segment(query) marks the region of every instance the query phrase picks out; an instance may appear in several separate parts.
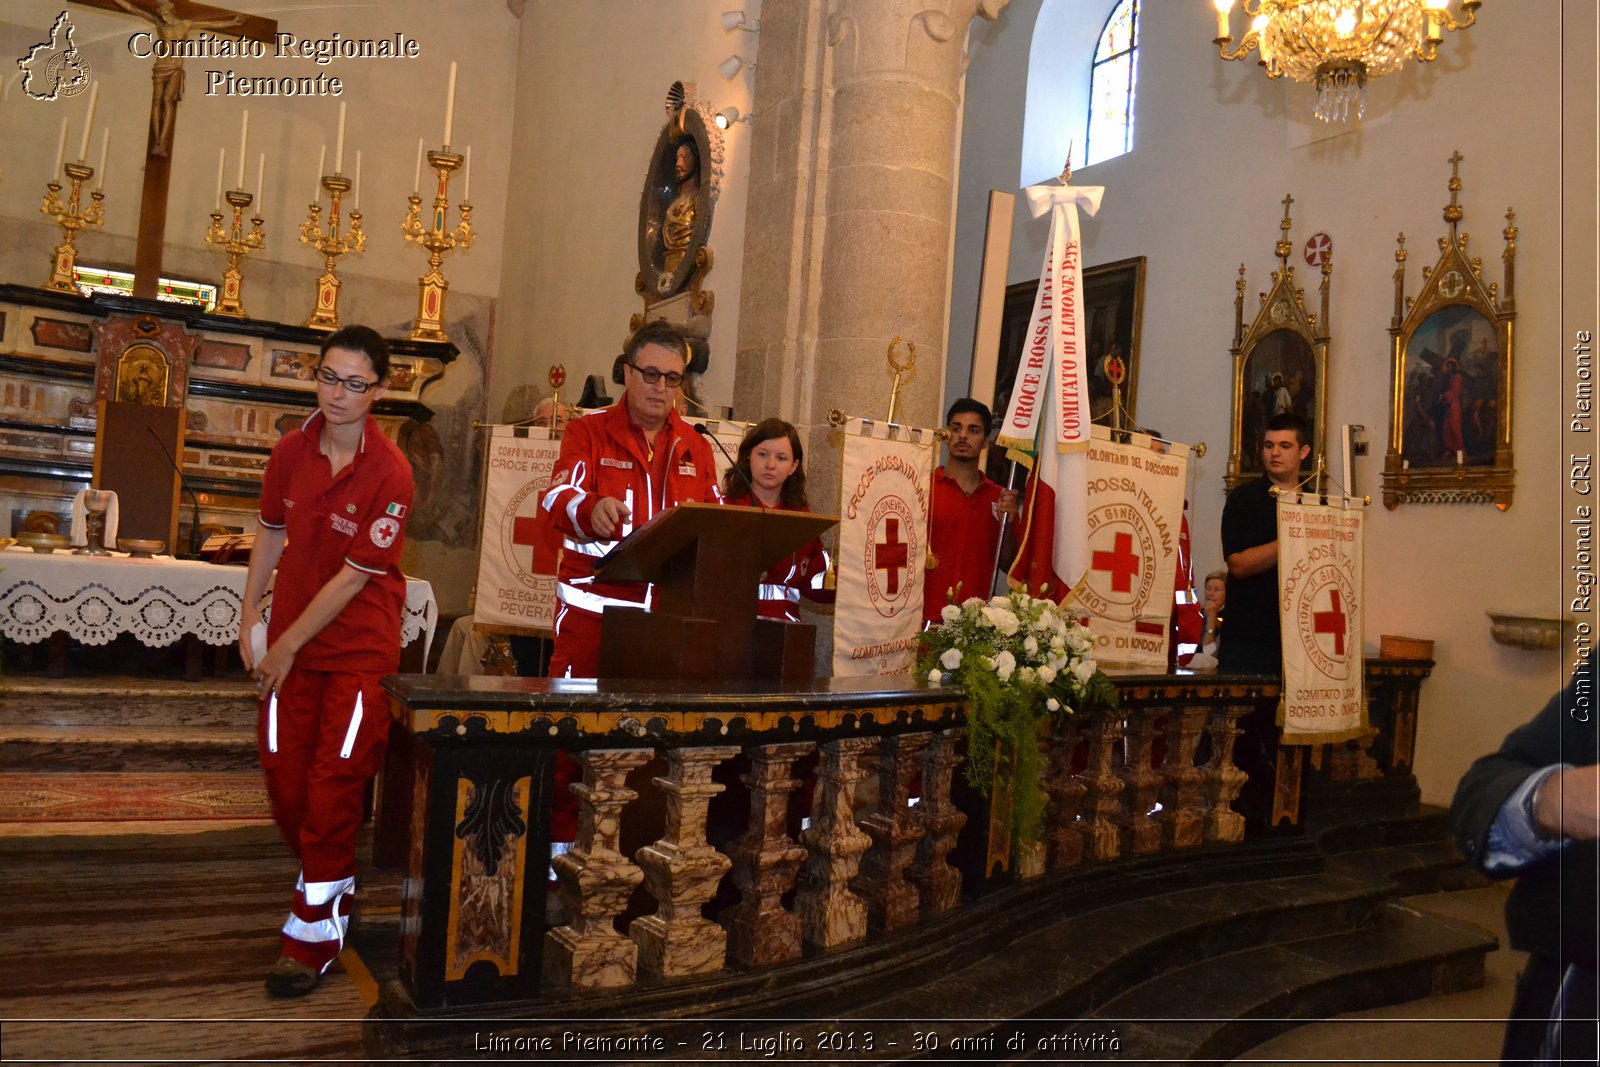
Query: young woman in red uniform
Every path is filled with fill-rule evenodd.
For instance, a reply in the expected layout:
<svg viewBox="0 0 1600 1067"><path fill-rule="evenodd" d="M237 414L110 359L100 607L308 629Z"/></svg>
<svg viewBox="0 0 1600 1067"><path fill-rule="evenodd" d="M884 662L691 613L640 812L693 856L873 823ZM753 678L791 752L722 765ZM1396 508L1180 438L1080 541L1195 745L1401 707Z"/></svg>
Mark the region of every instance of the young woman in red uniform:
<svg viewBox="0 0 1600 1067"><path fill-rule="evenodd" d="M379 681L399 667L405 580L399 568L405 518L413 499L411 465L369 414L382 394L390 357L382 337L369 327L350 325L327 337L315 373L318 410L275 446L264 477L257 537L248 569L240 644L244 665L259 684L258 744L274 819L302 867L281 935L281 956L265 978L272 995L297 996L310 992L341 949L347 932L356 871L355 838L362 819L365 787L380 765L387 735L387 699ZM258 606L275 568L278 573L270 622L262 641Z"/></svg>
<svg viewBox="0 0 1600 1067"><path fill-rule="evenodd" d="M723 473L722 494L729 504L809 512L803 463L803 450L796 427L781 419L768 418L749 431L741 442L736 455L736 468ZM764 617L799 622L798 603L802 595L816 603L833 603L835 592L823 588L829 560L820 540L815 540L768 570L760 586L759 614Z"/></svg>

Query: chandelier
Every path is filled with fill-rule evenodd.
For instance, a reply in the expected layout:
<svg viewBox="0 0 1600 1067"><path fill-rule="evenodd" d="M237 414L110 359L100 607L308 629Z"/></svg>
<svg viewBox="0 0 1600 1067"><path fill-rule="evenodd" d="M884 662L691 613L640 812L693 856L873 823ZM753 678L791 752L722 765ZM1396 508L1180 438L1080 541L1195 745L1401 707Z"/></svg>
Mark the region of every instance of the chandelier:
<svg viewBox="0 0 1600 1067"><path fill-rule="evenodd" d="M1223 60L1240 60L1254 47L1269 78L1290 77L1297 81L1315 83L1317 94L1315 115L1324 122L1347 121L1353 104L1358 118L1364 114L1366 80L1397 71L1409 57L1426 63L1436 58L1444 29L1460 30L1473 25L1482 0L1459 0L1459 16L1450 10L1451 0L1243 0L1244 13L1250 18L1248 31L1233 51L1228 18L1236 0L1213 0L1218 15L1216 43Z"/></svg>

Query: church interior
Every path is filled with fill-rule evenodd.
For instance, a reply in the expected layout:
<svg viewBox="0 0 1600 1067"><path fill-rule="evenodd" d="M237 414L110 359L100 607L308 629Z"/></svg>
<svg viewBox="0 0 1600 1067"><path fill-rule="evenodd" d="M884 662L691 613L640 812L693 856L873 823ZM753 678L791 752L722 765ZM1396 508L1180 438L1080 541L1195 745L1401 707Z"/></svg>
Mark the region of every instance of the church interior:
<svg viewBox="0 0 1600 1067"><path fill-rule="evenodd" d="M726 0L472 0L333 5L255 0L179 5L184 18L269 20L304 41L375 39L401 55L188 57L166 159L147 158L152 58L129 42L158 19L97 1L13 0L1 14L0 205L0 521L14 538L35 511L63 516L101 468L93 400L137 385L94 363L94 344L128 343L143 312L122 293L86 309L71 285L51 289L69 208L40 209L54 158L89 160L99 219L74 230L77 269L132 274L152 240L140 227L158 169L165 222L155 260L164 287L207 286L249 312L188 321L209 339L172 383L190 418L179 461L199 493L165 500L183 531L251 531L264 458L305 392L318 314L376 327L404 371L377 412L417 475L403 569L431 586L432 607L407 599L413 630L471 615L481 527L482 425L531 419L561 367L561 400L618 397L612 369L635 320L658 304L641 267L641 186L648 196L673 89L714 121L700 175L715 206L686 297L708 356L691 390L708 412L751 422L776 414L802 429L817 512L841 510L835 409L881 419L894 383L902 423L935 428L955 397L992 399L1002 303L1039 277L1049 229L1021 193L1062 176L1105 193L1081 223L1083 267L1140 263L1126 401L1134 423L1192 445L1187 509L1196 580L1224 565L1218 524L1241 455L1241 409L1264 384L1237 369L1238 337L1286 266L1319 320L1326 363L1292 388L1314 406L1328 477L1367 504L1362 635L1372 696L1409 715L1406 786L1437 829L1461 774L1563 686L1589 640L1591 560L1569 520L1588 493L1587 339L1596 326L1596 9L1586 0L1487 0L1470 28L1444 33L1435 58L1371 79L1344 122L1314 117L1314 87L1218 57L1218 12L1209 0L749 0L737 19ZM434 1044L399 1025L375 1038L358 1020L397 1009L381 987L416 964L401 941L405 849L369 830L362 843L401 858L372 875L361 958L304 1003L269 1003L258 984L289 858L276 839L253 775L255 703L226 641L111 653L0 621L8 642L0 693L0 851L8 868L0 1011L8 1052L45 1057L179 1056L185 1039L219 1061L269 1047L309 1061L491 1049L464 1022ZM1395 332L1455 233L1508 316L1498 403L1503 448L1410 465ZM1481 924L1495 922L1503 893L1416 842L1387 841L1382 863L1410 865L1454 951L1411 1010L1425 1018L1484 981ZM25 63L65 11L97 95L88 131L89 94L42 100L24 89ZM1067 1004L1086 1020L1160 1016L1168 1002L1123 991L1038 1002L978 996L993 1021ZM1093 82L1111 19L1132 15L1134 53L1122 105ZM140 800L142 816L107 815L142 767L212 798L196 819L177 790ZM1308 859L1246 837L1226 878L1293 877ZM964 989L930 982L927 998L873 999L874 1019L963 1012ZM1209 1045L1150 1036L1155 1062L1224 1049L1223 1063L1294 1023ZM1494 1027L1443 1023L1428 1045L1494 1058ZM848 1017L819 991L828 971L809 956L792 1017ZM1492 1018L1515 973L1501 933L1473 1018ZM1390 636L1422 643L1427 669L1372 674ZM1300 1022L1419 996L1423 993L1277 1007ZM416 213L444 149L453 151L443 217ZM227 191L251 191L229 281ZM908 980L904 971L854 958L844 986ZM545 1017L596 1018L618 1009L573 997L546 1002ZM915 343L915 366L895 384L882 354L901 338ZM1110 898L1163 874L1142 866L1092 886ZM1016 934L1023 919L980 895L977 918ZM620 1009L685 1014L657 987ZM350 175L341 245L327 175ZM1019 905L1037 918L1065 896L1035 886ZM1052 950L1097 935L1086 923L1039 939ZM153 422L124 465L163 466L142 440L168 432ZM484 691L440 687L419 716ZM1432 936L1400 918L1385 951ZM715 994L755 1018L762 1003L719 985ZM929 960L963 951L925 936ZM83 778L57 809L59 774ZM806 608L825 647L832 618ZM1232 5L1234 46L1249 17ZM245 249L252 213L265 239ZM185 1030L179 1018L233 1020Z"/></svg>

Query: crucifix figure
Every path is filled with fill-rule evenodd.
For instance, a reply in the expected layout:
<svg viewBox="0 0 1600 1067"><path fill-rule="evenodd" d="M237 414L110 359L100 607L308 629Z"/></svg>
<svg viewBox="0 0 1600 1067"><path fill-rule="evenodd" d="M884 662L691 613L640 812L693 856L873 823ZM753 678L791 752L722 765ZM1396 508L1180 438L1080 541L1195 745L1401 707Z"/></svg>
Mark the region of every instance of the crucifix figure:
<svg viewBox="0 0 1600 1067"><path fill-rule="evenodd" d="M164 239L171 156L178 104L183 95L184 73L182 57L172 54L193 31L222 31L238 37L272 42L277 30L276 21L182 0L158 0L136 3L125 0L73 0L81 5L133 15L150 22L167 55L157 55L152 66L153 93L135 267L134 296L152 299L156 297Z"/></svg>

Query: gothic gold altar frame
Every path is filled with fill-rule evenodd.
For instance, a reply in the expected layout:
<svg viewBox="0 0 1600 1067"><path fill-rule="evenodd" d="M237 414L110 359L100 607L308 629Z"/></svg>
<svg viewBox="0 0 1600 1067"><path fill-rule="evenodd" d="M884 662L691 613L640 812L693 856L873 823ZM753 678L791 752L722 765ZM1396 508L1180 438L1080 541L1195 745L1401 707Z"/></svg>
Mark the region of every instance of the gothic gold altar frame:
<svg viewBox="0 0 1600 1067"><path fill-rule="evenodd" d="M1295 268L1289 261L1292 196L1286 196L1275 253L1279 260L1270 291L1260 294L1260 307L1247 329L1243 318L1247 268L1241 263L1235 287L1235 330L1231 352L1233 363L1233 394L1229 460L1224 482L1228 491L1262 473L1260 450L1266 423L1273 415L1290 410L1309 423L1311 450L1302 467L1302 476L1313 475L1326 452L1328 332L1332 252L1320 252L1320 311L1307 311L1302 288L1295 284ZM1326 487L1324 477L1309 487L1319 491Z"/></svg>
<svg viewBox="0 0 1600 1067"><path fill-rule="evenodd" d="M1440 259L1431 267L1423 267L1423 285L1415 299L1404 295L1405 235L1399 234L1394 277L1394 309L1390 330L1392 359L1390 439L1383 472L1384 505L1392 510L1401 503L1492 503L1502 511L1511 507L1514 482L1511 412L1513 357L1515 217L1511 208L1506 213L1503 297L1494 282L1484 283L1481 257L1468 257L1469 234L1457 230L1465 211L1459 203L1461 154L1451 155L1450 201L1442 213L1450 232L1438 240Z"/></svg>

